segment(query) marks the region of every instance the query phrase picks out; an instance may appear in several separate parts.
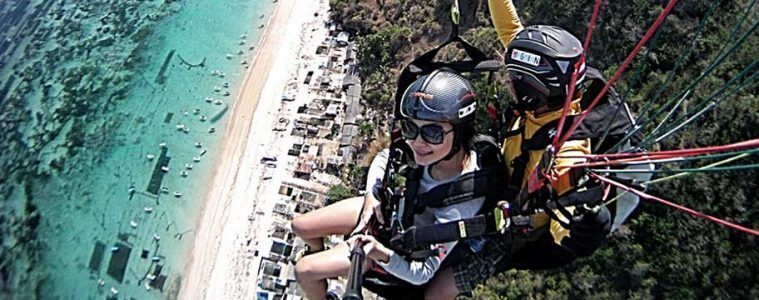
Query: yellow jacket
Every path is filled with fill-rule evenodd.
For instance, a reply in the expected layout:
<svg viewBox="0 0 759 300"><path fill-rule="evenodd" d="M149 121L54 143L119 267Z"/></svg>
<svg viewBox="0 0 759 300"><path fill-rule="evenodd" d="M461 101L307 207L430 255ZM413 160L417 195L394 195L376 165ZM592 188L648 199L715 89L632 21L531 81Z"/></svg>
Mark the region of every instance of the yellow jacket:
<svg viewBox="0 0 759 300"><path fill-rule="evenodd" d="M506 47L523 27L515 8L511 0L488 0L492 21L502 43ZM562 113L561 109L535 116L532 112L525 112L524 118L519 118L513 122L508 130L517 130L523 126L524 139L529 139L544 125L560 118ZM522 135L518 134L508 137L504 141L502 151L504 155L509 174L513 174L511 162L521 154ZM560 195L571 189L574 183L570 179L567 168L554 168L549 173L549 183ZM563 144L556 154L573 155L590 154L590 140L572 140ZM529 152L529 160L526 166L525 175L522 181L522 189L526 185L528 176L533 172L543 155L544 150L535 150ZM551 219L550 231L556 243L560 244L561 239L568 235L569 231L561 226L557 221ZM554 161L554 166L564 166L582 162L585 159L577 159L561 158ZM576 115L582 111L578 99L571 104L569 115ZM549 219L547 215L541 214L533 218L535 224L539 226L544 225ZM568 128L570 124L565 124L564 131Z"/></svg>
<svg viewBox="0 0 759 300"><path fill-rule="evenodd" d="M516 9L511 0L488 0L488 2L492 20L496 31L504 47L507 47L520 30L521 31L524 27L521 22L517 13Z"/></svg>

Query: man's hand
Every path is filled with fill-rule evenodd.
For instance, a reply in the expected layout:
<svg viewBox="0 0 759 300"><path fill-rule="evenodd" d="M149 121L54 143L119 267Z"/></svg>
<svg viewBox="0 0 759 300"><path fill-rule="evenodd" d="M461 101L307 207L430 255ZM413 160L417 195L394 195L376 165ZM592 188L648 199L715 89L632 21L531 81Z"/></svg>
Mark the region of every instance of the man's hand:
<svg viewBox="0 0 759 300"><path fill-rule="evenodd" d="M610 213L604 205L599 205L591 208L587 208L583 206L578 206L576 210L577 214L571 223L569 236L565 238L561 241L562 246L573 252L575 255L583 257L591 255L594 251L605 243L607 235L609 234L611 226L611 217Z"/></svg>

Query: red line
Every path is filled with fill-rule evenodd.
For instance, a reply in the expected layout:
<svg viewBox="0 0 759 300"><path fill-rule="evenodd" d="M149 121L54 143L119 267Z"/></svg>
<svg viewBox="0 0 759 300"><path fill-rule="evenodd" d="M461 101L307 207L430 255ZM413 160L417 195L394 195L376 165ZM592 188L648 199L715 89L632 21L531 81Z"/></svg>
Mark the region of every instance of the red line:
<svg viewBox="0 0 759 300"><path fill-rule="evenodd" d="M643 158L646 159L653 157L658 158L668 158L680 156L690 156L720 152L744 150L754 148L759 148L759 138L746 141L724 145L687 149L660 151L653 151L637 153L624 153L602 154L576 155L558 155L559 158L572 158L603 159Z"/></svg>
<svg viewBox="0 0 759 300"><path fill-rule="evenodd" d="M574 71L570 80L570 84L563 108L563 111L557 127L557 131L552 143L554 145L554 149L558 149L559 145L559 141L568 113L571 102L574 98L575 86L579 69L585 64L585 58L589 50L589 45L592 34L596 26L596 21L600 10L601 0L596 0L592 16L588 26L588 30L583 46L583 52L578 61L574 66Z"/></svg>
<svg viewBox="0 0 759 300"><path fill-rule="evenodd" d="M622 74L640 50L656 31L677 2L677 0L670 0L663 12L658 17L654 23L648 30L644 37L642 38L615 73L591 104L586 108L583 111L563 136L557 148L558 149L568 139L571 134L579 125L589 112L600 100L606 93L612 84L621 77Z"/></svg>
<svg viewBox="0 0 759 300"><path fill-rule="evenodd" d="M585 53L587 53L589 49L589 44L591 39L592 33L593 32L596 25L596 20L599 13L600 8L602 0L596 0L596 2L594 6L593 14L591 18L585 40L583 46Z"/></svg>
<svg viewBox="0 0 759 300"><path fill-rule="evenodd" d="M570 78L568 93L567 93L563 107L562 114L559 120L556 133L553 138L552 144L554 147L554 149L558 149L559 144L559 140L562 131L569 111L570 105L574 97L575 88L577 77L578 72L584 62L584 58L585 54L583 53L577 63L573 66L574 70Z"/></svg>
<svg viewBox="0 0 759 300"><path fill-rule="evenodd" d="M673 203L657 197L628 187L622 184L601 176L591 173L591 176L605 182L637 195L645 199L652 200L685 212L697 217L706 219L743 232L759 236L759 231L745 227L708 215L702 213L678 204Z"/></svg>

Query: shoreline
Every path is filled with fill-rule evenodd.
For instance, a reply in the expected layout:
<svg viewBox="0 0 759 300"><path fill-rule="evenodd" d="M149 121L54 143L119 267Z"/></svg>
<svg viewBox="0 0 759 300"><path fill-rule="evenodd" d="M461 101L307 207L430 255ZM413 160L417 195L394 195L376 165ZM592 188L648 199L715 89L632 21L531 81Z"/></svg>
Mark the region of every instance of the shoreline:
<svg viewBox="0 0 759 300"><path fill-rule="evenodd" d="M242 163L244 157L254 145L247 144L257 142L249 138L253 128L254 116L259 109L259 101L267 94L280 94L284 87L284 80L271 80L278 73L287 73L274 68L275 62L283 56L296 52L297 47L288 47L292 41L285 38L292 35L293 30L300 36L301 26L291 26L293 22L305 22L294 17L295 0L280 0L275 6L259 43L259 48L245 76L242 87L238 92L233 105L228 128L223 139L219 164L213 172L212 184L205 197L196 228L196 233L184 272L179 295L179 299L194 298L215 298L224 296L225 283L235 281L234 278L215 278L227 276L220 269L230 268L221 252L222 248L232 246L224 234L236 234L235 228L229 228L230 214L241 213L232 207L247 205L251 211L255 208L250 198L241 199L247 186L235 186L243 182L245 178ZM268 126L263 122L258 122L256 126ZM264 101L279 101L278 97ZM248 282L243 284L254 285Z"/></svg>

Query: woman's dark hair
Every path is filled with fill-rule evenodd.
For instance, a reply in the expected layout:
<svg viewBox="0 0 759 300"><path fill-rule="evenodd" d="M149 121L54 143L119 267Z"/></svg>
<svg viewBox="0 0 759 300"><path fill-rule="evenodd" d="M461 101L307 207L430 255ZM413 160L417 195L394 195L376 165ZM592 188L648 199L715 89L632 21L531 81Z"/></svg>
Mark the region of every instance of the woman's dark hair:
<svg viewBox="0 0 759 300"><path fill-rule="evenodd" d="M474 139L477 134L477 130L475 122L470 122L458 125L455 132L456 136L454 142L458 142L461 149L467 152L471 151L473 148Z"/></svg>

